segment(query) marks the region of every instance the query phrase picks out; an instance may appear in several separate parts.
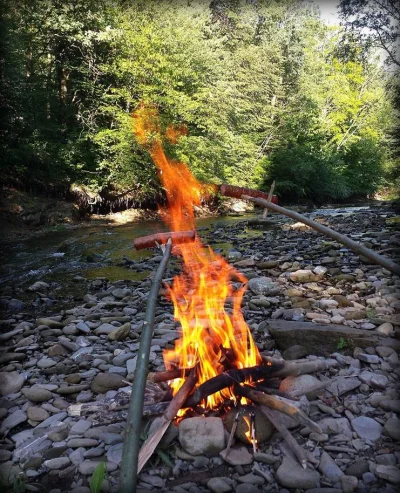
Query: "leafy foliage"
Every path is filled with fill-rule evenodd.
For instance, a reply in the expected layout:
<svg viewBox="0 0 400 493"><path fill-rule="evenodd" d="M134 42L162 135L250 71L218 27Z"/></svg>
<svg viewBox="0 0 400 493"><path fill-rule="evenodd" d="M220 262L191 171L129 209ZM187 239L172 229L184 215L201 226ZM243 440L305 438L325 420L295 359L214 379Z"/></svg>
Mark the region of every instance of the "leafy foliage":
<svg viewBox="0 0 400 493"><path fill-rule="evenodd" d="M3 43L0 53L2 68L2 136L0 169L4 182L80 185L92 193L132 194L138 201L160 195L161 187L150 155L134 140L131 115L142 101L158 106L164 125L185 125L189 131L175 145L165 144L171 158L188 162L193 173L201 180L216 184L226 182L244 186L269 188L270 181L276 179L278 192L284 199L297 200L305 197L318 201L375 193L384 176L395 176L395 86L385 77L364 41L337 28L329 28L322 23L316 10L294 0L274 1L214 0L210 3L160 0L112 3L107 0L77 0L72 3L61 3L56 0L21 0L17 5L0 0L4 14L0 24ZM342 0L342 8L356 9L373 0Z"/></svg>

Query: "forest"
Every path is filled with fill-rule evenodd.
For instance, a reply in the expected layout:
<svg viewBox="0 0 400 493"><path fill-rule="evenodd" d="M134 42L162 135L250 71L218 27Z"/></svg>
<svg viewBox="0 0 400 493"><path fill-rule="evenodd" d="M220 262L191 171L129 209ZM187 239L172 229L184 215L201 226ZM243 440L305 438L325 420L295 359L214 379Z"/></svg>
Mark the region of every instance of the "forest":
<svg viewBox="0 0 400 493"><path fill-rule="evenodd" d="M398 138L400 125L397 107L400 96L397 55L384 41L398 41L398 31L388 18L396 2L382 1L389 8L372 17L364 10L375 0L341 0L342 25L328 25L321 18L318 5L297 0L199 1L160 0L131 2L102 0L44 0L12 2L1 0L3 15L1 22L1 146L0 173L2 185L64 195L75 189L100 201L105 197L121 198L133 206L162 199L163 193L155 167L148 152L136 142L132 126L132 114L142 103L157 106L163 125L186 129L174 146L166 140L165 147L170 158L187 163L195 176L204 183L225 183L267 190L274 179L278 197L290 202L308 200L317 203L371 197L379 190L400 188ZM382 39L385 27L389 26L388 39Z"/></svg>

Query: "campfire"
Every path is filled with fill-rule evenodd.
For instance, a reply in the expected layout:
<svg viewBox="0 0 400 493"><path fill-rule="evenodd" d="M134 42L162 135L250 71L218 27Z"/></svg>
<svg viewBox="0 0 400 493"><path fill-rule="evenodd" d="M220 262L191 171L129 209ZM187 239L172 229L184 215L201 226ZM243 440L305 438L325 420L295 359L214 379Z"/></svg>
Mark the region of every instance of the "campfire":
<svg viewBox="0 0 400 493"><path fill-rule="evenodd" d="M175 254L182 258L182 273L173 280L172 286L168 288L168 294L174 306L174 316L181 326L181 338L175 342L175 349L163 351L166 370L180 370L183 375L168 382L174 396L182 385L187 372L195 368L197 380L194 393L186 403L189 408L201 406L203 411L218 410L224 406L248 401L233 390L236 384L263 382L271 372L272 363L263 361L241 312L241 305L247 279L226 262L224 258L217 255L196 236L192 242L183 242L175 247ZM172 232L180 232L195 229L194 216L194 207L199 206L205 187L195 179L185 164L170 162L163 150L158 116L155 108L142 106L136 113L134 119L134 131L140 143L147 146L158 169L160 178L167 197L167 210L161 210L164 220ZM166 137L175 142L184 129L167 128ZM232 278L241 284L237 290L232 287Z"/></svg>
<svg viewBox="0 0 400 493"><path fill-rule="evenodd" d="M278 390L280 379L288 370L283 361L275 361L261 356L241 311L241 305L247 282L245 276L236 270L221 257L205 246L197 236L189 237L195 229L194 208L200 204L204 186L195 179L185 164L170 161L163 150L161 131L157 112L154 107L142 106L134 116L134 130L139 142L148 149L156 166L167 197L167 209L161 211L164 220L171 232L151 238L165 243L166 238L181 238L174 247L174 254L182 258L182 271L167 288L168 295L174 306L174 317L179 322L181 334L173 349L164 350L165 373L153 374L152 379L156 382L167 381L173 397L178 405L172 406L175 415L181 419L188 416L235 414L230 426L230 437L225 454L227 458L239 421L243 420L248 428L244 438L256 451L259 440L256 423L264 412L264 419L272 420L277 428L282 428L281 424L270 412L271 408L296 418L300 422L317 431L321 431L298 407L285 398L284 394ZM185 130L169 128L165 133L167 139L175 142ZM140 239L135 242L136 249L150 244ZM304 457L301 453L301 463L305 465ZM188 375L193 383L188 385ZM139 455L139 471L142 464Z"/></svg>
<svg viewBox="0 0 400 493"><path fill-rule="evenodd" d="M286 394L279 389L281 379L289 375L297 375L325 370L338 363L333 360L304 360L292 362L261 356L241 311L241 306L248 279L200 241L195 233L194 208L199 205L206 188L194 178L185 164L170 161L162 148L163 137L174 143L185 132L185 128L170 128L162 135L156 108L142 106L134 116L134 131L139 142L148 149L158 170L167 198L167 209L159 209L170 231L136 239L134 243L136 249L147 248L160 244L164 250L163 259L153 284L156 293L149 296L145 324L150 325L150 332L144 327L132 391L133 400L121 390L115 397L99 402L75 406L69 413L73 415L89 415L95 425L127 419L128 439L125 444L122 485L129 485L151 455L171 422L195 416L222 416L230 433L226 448L220 453L228 463L234 436L251 445L254 453L264 438L258 431L260 420L266 420L279 431L303 467L310 458L288 430L288 418L294 423L309 427L313 431L321 433L321 428L306 416L298 401L301 394ZM182 260L182 270L165 289L173 305L175 319L179 322L180 334L172 349L165 349L163 355L166 371L148 374L144 399L135 406L132 401L139 401L137 392L143 395L154 320L155 302L170 251ZM160 426L143 445L138 456L136 446L131 446L132 435L137 437L142 416L162 414ZM333 381L319 383L320 387L306 391L323 389ZM130 464L135 461L137 456L139 465L129 472ZM245 433L237 434L238 428L245 429ZM129 415L125 410L130 402Z"/></svg>

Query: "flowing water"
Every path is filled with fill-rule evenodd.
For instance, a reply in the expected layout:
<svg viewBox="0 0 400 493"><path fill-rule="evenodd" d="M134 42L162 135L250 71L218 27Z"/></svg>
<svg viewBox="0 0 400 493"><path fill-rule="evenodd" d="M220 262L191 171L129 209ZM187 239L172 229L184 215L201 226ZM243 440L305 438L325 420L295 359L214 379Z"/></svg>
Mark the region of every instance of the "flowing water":
<svg viewBox="0 0 400 493"><path fill-rule="evenodd" d="M132 241L138 237L166 230L166 226L160 221L145 221L128 225L111 227L95 225L84 228L56 230L34 238L1 244L0 253L2 260L0 268L0 285L3 291L6 287L18 290L18 298L23 298L27 288L35 282L41 280L52 285L59 297L80 297L86 293L86 285L75 282L76 275L89 279L105 277L112 282L122 279L140 280L148 276L150 271L146 269L145 259L153 255L153 250L134 251ZM196 227L201 236L202 231L212 230L217 233L218 227L257 217L253 213L240 216L233 216L202 218L196 220ZM322 209L312 212L309 216L322 215L350 214L362 208ZM219 243L213 242L212 247L215 251L226 252L232 245L226 238ZM135 262L143 262L145 268L132 270L123 265L124 257ZM245 236L262 234L260 231L248 230L244 232Z"/></svg>
<svg viewBox="0 0 400 493"><path fill-rule="evenodd" d="M61 286L64 295L80 295L79 285L73 280L77 275L90 279L104 277L112 282L122 279L141 280L151 272L145 270L138 272L121 265L124 258L137 262L143 261L154 254L152 250L135 251L133 247L133 240L138 237L166 230L166 226L160 221L146 221L139 223L132 223L122 226L91 226L84 228L56 230L34 238L7 243L0 244L0 254L2 258L2 263L0 269L0 283L3 288L8 285L24 289L39 280ZM217 229L219 225L224 225L241 220L236 216L196 219L196 226L198 230ZM230 243L212 246L224 251L230 248Z"/></svg>

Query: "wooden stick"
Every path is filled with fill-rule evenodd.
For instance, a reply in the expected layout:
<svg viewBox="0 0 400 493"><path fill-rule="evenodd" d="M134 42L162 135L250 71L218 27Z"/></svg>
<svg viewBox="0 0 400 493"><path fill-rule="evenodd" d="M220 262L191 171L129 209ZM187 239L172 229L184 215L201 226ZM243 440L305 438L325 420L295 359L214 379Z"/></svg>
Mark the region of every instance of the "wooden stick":
<svg viewBox="0 0 400 493"><path fill-rule="evenodd" d="M177 378L181 378L184 374L188 373L190 369L183 369L177 368L175 369L169 370L161 372L152 372L148 373L147 378L147 380L156 383L167 382L165 381L173 380Z"/></svg>
<svg viewBox="0 0 400 493"><path fill-rule="evenodd" d="M374 263L382 266L391 272L400 276L400 265L366 247L366 246L351 239L347 236L339 233L298 213L277 205L264 199L252 196L248 195L241 195L242 199L251 201L263 207L287 216L299 222L301 222L311 227L320 233L324 234L327 236L353 250L356 254L364 256ZM223 195L234 196L222 192L222 190L228 191L221 186L221 192Z"/></svg>
<svg viewBox="0 0 400 493"><path fill-rule="evenodd" d="M262 412L266 415L273 425L279 432L294 454L303 468L306 469L307 465L307 455L305 450L300 446L284 424L278 411L275 411L261 404L260 408Z"/></svg>
<svg viewBox="0 0 400 493"><path fill-rule="evenodd" d="M288 397L291 398L292 397L297 398L303 395L325 389L325 388L329 386L337 380L337 378L333 378L322 382L316 383L308 388L306 389L302 389L292 390L288 393Z"/></svg>
<svg viewBox="0 0 400 493"><path fill-rule="evenodd" d="M284 364L283 368L278 370L271 373L270 377L275 377L298 376L303 374L314 373L321 371L324 371L330 368L336 367L340 364L335 360L333 359L297 361L285 361L267 357L263 357L264 361L276 363L280 361L280 362Z"/></svg>
<svg viewBox="0 0 400 493"><path fill-rule="evenodd" d="M120 493L135 493L137 484L137 469L138 463L139 445L146 380L148 371L150 348L154 330L154 324L157 299L162 280L172 249L172 240L169 238L162 258L157 270L148 296L145 316L138 354L137 364L135 372L125 433L121 465L119 488Z"/></svg>
<svg viewBox="0 0 400 493"><path fill-rule="evenodd" d="M185 381L171 401L168 407L161 418L162 422L157 430L145 442L142 446L139 452L138 464L138 468L137 472L139 473L153 453L155 449L178 412L183 406L188 396L192 390L197 380L196 368L192 370Z"/></svg>
<svg viewBox="0 0 400 493"><path fill-rule="evenodd" d="M111 424L117 422L126 421L128 414L128 410L126 409L124 410L119 410L99 411L89 415L88 418L92 422L93 426L104 425ZM170 402L160 402L155 404L145 405L143 407L142 415L143 417L160 415L165 412Z"/></svg>
<svg viewBox="0 0 400 493"><path fill-rule="evenodd" d="M241 199L243 195L247 195L256 198L262 198L268 200L268 194L262 191L240 187L224 184L220 186L220 192L222 195ZM277 198L273 197L272 198L271 202L275 202Z"/></svg>
<svg viewBox="0 0 400 493"><path fill-rule="evenodd" d="M290 403L290 401L276 396L265 394L262 392L257 391L246 385L244 386L238 385L234 388L236 393L258 403L285 414L292 418L301 425L309 427L313 432L322 433L321 427L310 419L306 415L301 409Z"/></svg>
<svg viewBox="0 0 400 493"><path fill-rule="evenodd" d="M262 365L246 368L228 370L208 380L198 387L193 395L188 400L186 403L186 407L196 407L202 400L215 393L233 385L247 381L257 381L262 379L269 378L272 373L282 368L282 362L275 362L267 365Z"/></svg>
<svg viewBox="0 0 400 493"><path fill-rule="evenodd" d="M271 202L275 186L275 180L274 180L271 185L267 200L269 202ZM263 219L266 219L268 214L268 208L265 208L264 211L263 215Z"/></svg>

